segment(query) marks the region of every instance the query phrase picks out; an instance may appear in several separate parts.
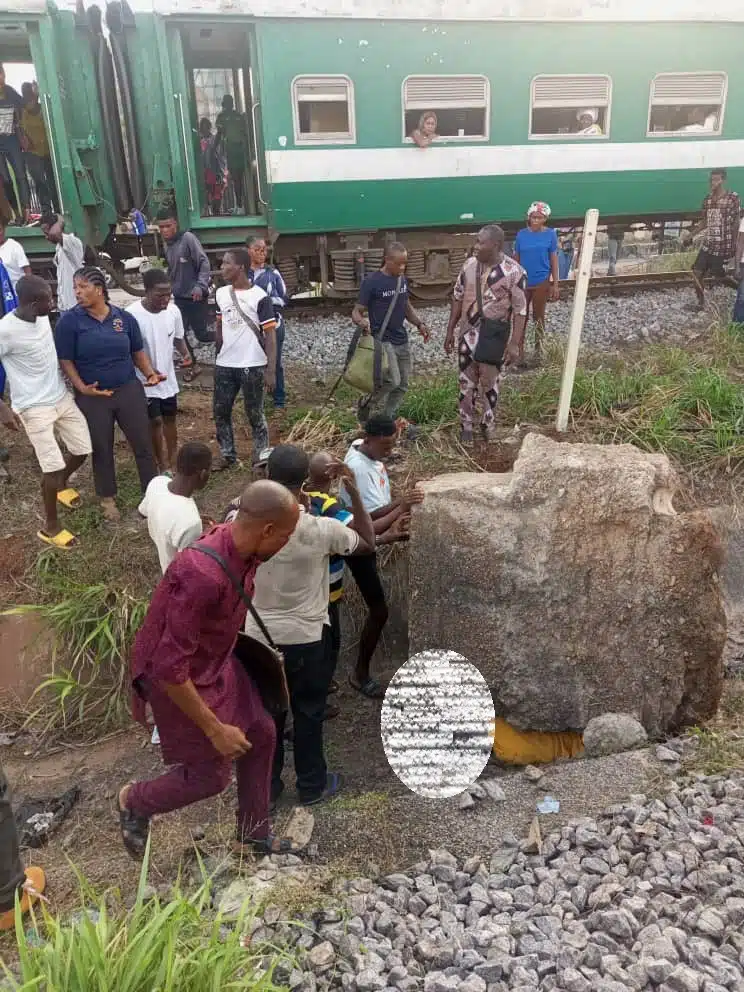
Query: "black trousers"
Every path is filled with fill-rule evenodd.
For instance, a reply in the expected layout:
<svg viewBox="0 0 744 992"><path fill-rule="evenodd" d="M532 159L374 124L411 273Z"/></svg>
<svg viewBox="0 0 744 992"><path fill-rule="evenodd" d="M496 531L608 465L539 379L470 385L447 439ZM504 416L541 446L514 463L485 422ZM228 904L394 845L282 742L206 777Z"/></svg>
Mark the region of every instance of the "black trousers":
<svg viewBox="0 0 744 992"><path fill-rule="evenodd" d="M76 403L86 418L92 442L92 464L96 494L99 499L113 498L117 493L114 448L115 423L119 425L134 453L142 491L157 474L157 469L153 451L145 391L139 380L134 379L115 389L111 397L76 395Z"/></svg>
<svg viewBox="0 0 744 992"><path fill-rule="evenodd" d="M380 579L377 567L377 558L376 553L362 555L358 555L345 558L345 563L355 581L369 611L373 613L387 610L385 592Z"/></svg>
<svg viewBox="0 0 744 992"><path fill-rule="evenodd" d="M10 791L7 779L0 765L0 913L14 908L16 893L25 880L25 874L19 855L18 836L10 799Z"/></svg>
<svg viewBox="0 0 744 992"><path fill-rule="evenodd" d="M192 359L194 358L194 352L188 336L188 330L192 332L197 341L201 343L209 343L215 341L215 333L209 329L209 314L208 305L206 300L195 301L183 298L174 298L174 302L181 314L186 332L185 341Z"/></svg>
<svg viewBox="0 0 744 992"><path fill-rule="evenodd" d="M42 212L51 212L56 210L56 188L52 166L51 159L26 152L25 157L26 166L35 186Z"/></svg>
<svg viewBox="0 0 744 992"><path fill-rule="evenodd" d="M297 788L301 802L318 798L326 788L327 772L323 746L323 717L333 670L328 644L331 629L325 625L322 641L300 645L280 645L284 658L294 730L294 754ZM286 719L284 715L276 719L277 740L272 773L272 796L277 796L281 790L281 779L284 763L284 733Z"/></svg>

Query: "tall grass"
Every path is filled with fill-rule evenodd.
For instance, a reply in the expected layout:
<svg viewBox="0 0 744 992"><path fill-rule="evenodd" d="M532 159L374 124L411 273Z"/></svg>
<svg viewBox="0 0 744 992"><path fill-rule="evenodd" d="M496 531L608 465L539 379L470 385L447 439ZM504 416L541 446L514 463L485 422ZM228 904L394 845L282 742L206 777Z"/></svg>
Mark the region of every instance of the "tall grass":
<svg viewBox="0 0 744 992"><path fill-rule="evenodd" d="M15 974L0 960L0 964L11 992L156 992L273 992L277 989L261 955L267 948L251 948L244 935L249 910L246 906L235 924L228 927L210 911L210 891L207 882L189 897L176 891L171 901L162 902L156 897L146 899L149 850L142 867L135 904L129 912L111 910L111 892L96 897L81 879L81 904L87 908L73 921L59 920L44 907L32 917L36 940L28 941L20 913L16 920L16 940L20 962Z"/></svg>
<svg viewBox="0 0 744 992"><path fill-rule="evenodd" d="M120 724L129 708L129 677L128 656L134 634L143 621L149 601L132 595L127 589L104 583L88 585L70 580L54 552L45 552L36 561L36 583L42 602L17 606L5 612L6 616L34 615L40 618L52 636L51 670L33 695L37 705L27 722L42 722L44 731L77 728L92 721L100 731Z"/></svg>

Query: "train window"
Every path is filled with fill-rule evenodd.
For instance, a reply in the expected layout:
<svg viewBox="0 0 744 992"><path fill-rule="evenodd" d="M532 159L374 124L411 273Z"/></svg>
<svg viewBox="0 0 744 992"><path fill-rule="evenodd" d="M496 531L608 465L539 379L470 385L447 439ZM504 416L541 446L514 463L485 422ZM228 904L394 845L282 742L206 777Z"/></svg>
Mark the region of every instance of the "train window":
<svg viewBox="0 0 744 992"><path fill-rule="evenodd" d="M436 137L447 139L484 140L488 138L489 81L484 75L465 76L409 76L403 82L404 140L412 140L411 136L427 113L436 116Z"/></svg>
<svg viewBox="0 0 744 992"><path fill-rule="evenodd" d="M329 75L325 76L301 76L294 79L292 85L295 143L355 143L354 95L352 82L347 76Z"/></svg>
<svg viewBox="0 0 744 992"><path fill-rule="evenodd" d="M600 138L609 136L612 82L608 76L568 75L544 75L533 78L531 89L530 124L529 138L533 139L548 138Z"/></svg>
<svg viewBox="0 0 744 992"><path fill-rule="evenodd" d="M727 77L725 73L664 73L656 76L651 84L648 126L648 136L688 135L692 133L720 135L722 128L727 89Z"/></svg>

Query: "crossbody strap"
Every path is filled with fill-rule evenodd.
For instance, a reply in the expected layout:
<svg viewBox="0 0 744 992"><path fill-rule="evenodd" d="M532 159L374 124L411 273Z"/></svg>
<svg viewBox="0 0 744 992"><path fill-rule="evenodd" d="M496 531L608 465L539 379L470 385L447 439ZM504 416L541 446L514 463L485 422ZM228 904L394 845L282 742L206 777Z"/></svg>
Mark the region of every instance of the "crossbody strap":
<svg viewBox="0 0 744 992"><path fill-rule="evenodd" d="M235 288L231 285L230 290L230 295L231 301L246 325L252 330L258 341L262 349L264 348L264 334L260 327L243 309L240 305Z"/></svg>
<svg viewBox="0 0 744 992"><path fill-rule="evenodd" d="M382 324L379 331L375 336L382 340L392 316L395 307L402 290L403 277L401 274L398 278L394 294L389 305Z"/></svg>
<svg viewBox="0 0 744 992"><path fill-rule="evenodd" d="M245 604L269 646L279 654L278 649L261 618L257 612L250 597L246 593L242 583L232 572L224 558L211 547L198 544L192 544L190 549L206 555L218 563Z"/></svg>

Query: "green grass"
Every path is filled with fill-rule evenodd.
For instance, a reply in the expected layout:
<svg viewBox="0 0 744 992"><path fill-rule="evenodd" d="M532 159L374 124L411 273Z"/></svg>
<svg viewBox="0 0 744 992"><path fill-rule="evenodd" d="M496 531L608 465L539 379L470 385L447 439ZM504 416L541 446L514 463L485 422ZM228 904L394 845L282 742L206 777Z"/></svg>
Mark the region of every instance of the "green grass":
<svg viewBox="0 0 744 992"><path fill-rule="evenodd" d="M121 585L104 582L89 584L71 579L66 568L67 561L51 550L39 554L35 567L34 585L40 599L38 603L21 605L8 610L4 615L36 615L52 633L51 670L37 689L30 705L35 706L26 723L41 724L44 731L78 728L94 720L98 731L120 725L128 712L130 695L128 655L134 635L144 618L149 600L134 595Z"/></svg>
<svg viewBox="0 0 744 992"><path fill-rule="evenodd" d="M81 879L80 885L81 913L71 920L58 919L44 908L32 917L33 940L28 940L20 914L16 920L16 941L20 964L14 973L0 960L0 970L13 992L165 992L279 992L262 957L265 952L271 961L277 958L268 947L251 947L243 936L251 909L246 907L235 925L228 926L210 911L210 894L208 882L189 896L176 891L170 901L146 897L149 855L142 866L135 904L129 912L117 908L110 892L97 897Z"/></svg>

